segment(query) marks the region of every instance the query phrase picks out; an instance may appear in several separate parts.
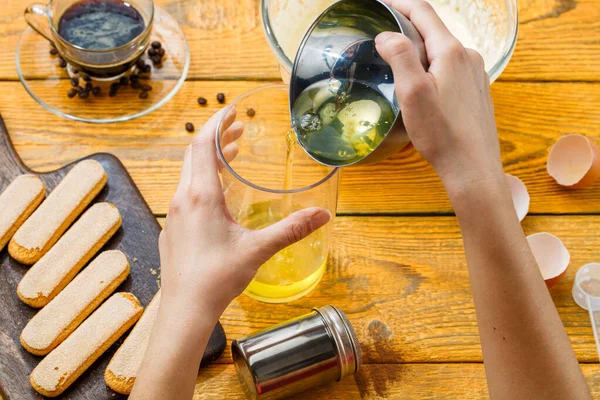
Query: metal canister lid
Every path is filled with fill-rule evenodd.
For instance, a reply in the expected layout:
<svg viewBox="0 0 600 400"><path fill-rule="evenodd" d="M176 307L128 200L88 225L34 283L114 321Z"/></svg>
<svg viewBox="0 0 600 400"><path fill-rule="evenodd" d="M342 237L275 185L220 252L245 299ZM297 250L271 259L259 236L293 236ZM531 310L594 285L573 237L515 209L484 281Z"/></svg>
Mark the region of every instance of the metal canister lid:
<svg viewBox="0 0 600 400"><path fill-rule="evenodd" d="M344 377L355 374L359 369L362 364L362 354L356 333L344 312L332 305L322 307L313 309L322 317L329 332L335 342L339 356L340 368L341 369L340 380Z"/></svg>

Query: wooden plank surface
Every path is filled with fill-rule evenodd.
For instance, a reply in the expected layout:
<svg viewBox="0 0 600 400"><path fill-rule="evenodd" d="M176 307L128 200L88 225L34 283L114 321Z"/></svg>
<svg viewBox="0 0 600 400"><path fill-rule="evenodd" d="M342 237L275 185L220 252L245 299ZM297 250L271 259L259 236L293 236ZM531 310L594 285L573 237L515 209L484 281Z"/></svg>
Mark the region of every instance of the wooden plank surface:
<svg viewBox="0 0 600 400"><path fill-rule="evenodd" d="M186 122L193 122L198 129L220 106L215 99L216 93L223 91L230 101L242 93L263 84L259 82L200 81L187 83L171 102L149 116L125 123L102 125L69 122L41 109L17 82L0 82L0 108L19 154L30 167L41 170L50 170L94 152L112 152L124 163L155 214L164 215L176 186L184 149L193 137L183 129ZM548 150L559 137L568 133L582 133L600 143L600 83L538 83L498 82L492 86L499 132L506 171L520 177L527 185L532 198L531 213L600 213L600 184L584 190L569 191L561 188L546 173L545 166ZM339 213L395 214L452 213L451 208L441 183L429 165L412 149L377 165L352 167L344 169L339 207ZM196 101L197 96L205 96L210 102L208 107L199 107Z"/></svg>
<svg viewBox="0 0 600 400"><path fill-rule="evenodd" d="M285 305L272 305L260 303L242 295L232 303L221 319L229 341L308 312L313 308L332 303L346 312L357 333L366 363L455 362L482 362L482 358L475 313L459 229L454 217L339 217L335 222L335 229L330 257L324 278L314 291L304 298ZM571 253L571 264L565 279L550 290L578 358L582 362L599 362L587 312L577 306L571 296L572 283L578 268L587 263L600 261L600 236L590 233L600 231L600 216L539 216L527 218L524 222L525 233L550 232L561 238ZM232 362L229 346L219 362L226 363Z"/></svg>
<svg viewBox="0 0 600 400"><path fill-rule="evenodd" d="M356 376L346 378L341 381L292 397L296 400L326 399L331 400L373 400L377 399L420 400L472 400L489 398L483 365L479 364L371 364L364 366ZM237 378L233 365L210 366L201 372L197 381L194 400L211 399L218 393L221 400L239 400L244 398L243 389ZM600 398L600 365L582 365L582 369L591 390L593 398Z"/></svg>
<svg viewBox="0 0 600 400"><path fill-rule="evenodd" d="M501 79L508 80L574 80L597 81L600 77L598 73L600 69L600 43L597 39L600 35L600 0L519 0L518 4L520 21L518 45L510 65ZM279 79L278 69L263 35L259 0L156 0L157 4L169 11L181 24L189 40L191 55L190 79ZM14 56L19 36L26 25L23 18L23 10L27 2L16 0L4 0L0 9L0 59L0 79L16 80L17 76L14 61Z"/></svg>

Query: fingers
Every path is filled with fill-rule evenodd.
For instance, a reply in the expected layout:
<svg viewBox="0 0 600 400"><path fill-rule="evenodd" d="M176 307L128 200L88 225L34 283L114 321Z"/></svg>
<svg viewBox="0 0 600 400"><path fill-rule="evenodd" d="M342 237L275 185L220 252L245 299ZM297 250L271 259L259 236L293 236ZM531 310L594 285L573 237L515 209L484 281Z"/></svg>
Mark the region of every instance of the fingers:
<svg viewBox="0 0 600 400"><path fill-rule="evenodd" d="M215 141L217 126L221 121L221 130L225 130L230 127L235 117L235 109L229 109L216 113L203 127L200 132L193 140L191 146L191 181L190 186L195 192L208 193L221 192L220 187L220 181L218 177L218 161Z"/></svg>
<svg viewBox="0 0 600 400"><path fill-rule="evenodd" d="M450 32L433 8L428 2L421 0L382 0L383 2L399 11L409 19L422 36L425 42L428 59L430 63L444 51L450 45L454 45L457 40Z"/></svg>
<svg viewBox="0 0 600 400"><path fill-rule="evenodd" d="M240 138L244 131L244 125L242 121L237 121L232 123L230 127L222 134L221 141L221 145L223 148L232 143Z"/></svg>
<svg viewBox="0 0 600 400"><path fill-rule="evenodd" d="M253 242L254 246L253 250L261 260L259 260L261 264L265 262L279 251L305 238L315 231L329 222L332 217L330 212L321 208L309 208L294 213L275 224L258 231L251 232L254 238Z"/></svg>
<svg viewBox="0 0 600 400"><path fill-rule="evenodd" d="M401 107L409 102L412 103L416 100L423 101L427 101L430 92L428 86L433 87L433 82L430 77L424 69L420 61L414 46L409 38L400 33L385 32L376 37L376 42L377 50L381 57L390 65L395 76L401 78L395 80L396 94Z"/></svg>

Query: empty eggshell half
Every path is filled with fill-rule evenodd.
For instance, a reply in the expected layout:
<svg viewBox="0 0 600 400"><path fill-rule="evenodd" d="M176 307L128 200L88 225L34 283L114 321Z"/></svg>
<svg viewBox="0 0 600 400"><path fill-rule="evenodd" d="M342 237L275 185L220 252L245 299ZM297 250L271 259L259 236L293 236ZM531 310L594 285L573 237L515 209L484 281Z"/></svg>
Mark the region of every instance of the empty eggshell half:
<svg viewBox="0 0 600 400"><path fill-rule="evenodd" d="M583 135L577 134L572 134L561 137L554 145L550 151L547 164L547 171L560 185L572 188L583 188L592 185L600 176L600 151L595 143Z"/></svg>
<svg viewBox="0 0 600 400"><path fill-rule="evenodd" d="M515 176L506 173L507 180L511 193L514 205L519 221L523 221L529 211L530 201L530 196L526 187L524 183L520 179Z"/></svg>
<svg viewBox="0 0 600 400"><path fill-rule="evenodd" d="M560 239L553 235L548 233L538 233L526 237L547 286L552 288L565 274L570 262L570 255L567 249Z"/></svg>

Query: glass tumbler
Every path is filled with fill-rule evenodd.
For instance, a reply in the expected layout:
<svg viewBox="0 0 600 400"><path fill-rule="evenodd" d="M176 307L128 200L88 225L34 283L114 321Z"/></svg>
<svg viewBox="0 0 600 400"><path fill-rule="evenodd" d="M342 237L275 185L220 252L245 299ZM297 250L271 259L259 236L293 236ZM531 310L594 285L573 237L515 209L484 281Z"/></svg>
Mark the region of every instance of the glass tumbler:
<svg viewBox="0 0 600 400"><path fill-rule="evenodd" d="M222 164L221 179L228 209L233 217L241 226L256 230L272 225L294 212L309 207L325 208L335 215L337 204L339 184L339 170L318 163L308 156L296 141L289 114L288 89L287 85L269 85L247 92L234 101L223 115L230 115L231 111L236 110L234 125L224 130L224 120L220 121L217 131L217 151ZM299 298L310 292L319 282L325 272L333 225L332 221L299 242L279 252L260 268L255 278L245 290L245 294L257 300L270 303L285 303ZM241 137L235 133L242 131Z"/></svg>

